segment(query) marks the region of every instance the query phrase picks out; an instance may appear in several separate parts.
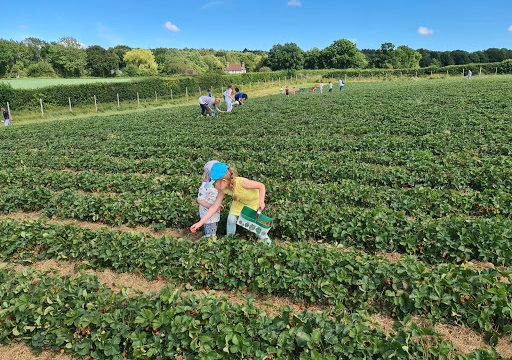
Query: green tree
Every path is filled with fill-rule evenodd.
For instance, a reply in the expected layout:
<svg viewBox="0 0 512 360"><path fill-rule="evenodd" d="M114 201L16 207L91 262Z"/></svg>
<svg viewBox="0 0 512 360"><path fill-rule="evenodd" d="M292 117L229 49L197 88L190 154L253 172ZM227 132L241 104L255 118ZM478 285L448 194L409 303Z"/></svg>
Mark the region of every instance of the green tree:
<svg viewBox="0 0 512 360"><path fill-rule="evenodd" d="M61 44L54 44L49 47L49 59L56 72L65 77L79 77L84 74L87 62L86 53L84 49L73 47L67 47Z"/></svg>
<svg viewBox="0 0 512 360"><path fill-rule="evenodd" d="M447 51L440 53L439 58L441 66L445 66L454 65L455 63L453 58L451 54L451 52Z"/></svg>
<svg viewBox="0 0 512 360"><path fill-rule="evenodd" d="M322 58L327 67L340 69L355 68L364 68L368 63L367 59L361 51L359 51L354 43L345 39L335 41L329 46L322 51Z"/></svg>
<svg viewBox="0 0 512 360"><path fill-rule="evenodd" d="M112 51L107 50L97 45L86 48L87 62L87 68L93 76L106 77L112 75L113 71L117 69L118 64L119 60L116 54Z"/></svg>
<svg viewBox="0 0 512 360"><path fill-rule="evenodd" d="M48 63L44 61L39 61L41 62L33 63L31 64L27 67L26 72L29 77L53 77L57 76L52 66Z"/></svg>
<svg viewBox="0 0 512 360"><path fill-rule="evenodd" d="M505 49L494 48L490 48L486 50L485 49L485 53L490 62L500 62L506 59L507 57L507 50Z"/></svg>
<svg viewBox="0 0 512 360"><path fill-rule="evenodd" d="M454 61L455 65L460 65L469 64L471 61L468 52L461 50L455 50L451 52L452 57Z"/></svg>
<svg viewBox="0 0 512 360"><path fill-rule="evenodd" d="M135 75L156 75L158 72L158 67L153 54L151 50L143 49L133 49L125 53L124 58L126 64L127 70L130 66L130 71L135 71Z"/></svg>
<svg viewBox="0 0 512 360"><path fill-rule="evenodd" d="M303 52L297 44L293 43L287 43L283 45L279 44L274 45L271 49L266 60L268 66L274 70L299 70L303 68L304 64L304 56Z"/></svg>
<svg viewBox="0 0 512 360"><path fill-rule="evenodd" d="M394 65L395 68L412 69L419 68L419 65L421 57L421 53L407 46L403 45L397 48L394 55L395 62Z"/></svg>
<svg viewBox="0 0 512 360"><path fill-rule="evenodd" d="M119 45L109 49L109 51L111 51L116 54L119 60L117 70L120 70L126 67L126 63L124 60L124 56L127 52L131 50L131 48L125 45Z"/></svg>
<svg viewBox="0 0 512 360"><path fill-rule="evenodd" d="M382 43L381 46L376 52L372 62L372 66L378 68L386 68L390 69L396 67L396 49L394 44L390 42Z"/></svg>
<svg viewBox="0 0 512 360"><path fill-rule="evenodd" d="M320 69L324 68L324 66L322 56L322 52L317 48L312 48L312 49L306 52L305 51L304 57L305 59L304 64L304 68L307 69Z"/></svg>
<svg viewBox="0 0 512 360"><path fill-rule="evenodd" d="M11 71L14 66L18 69L29 59L29 55L28 50L23 44L14 41L2 40L0 38L0 77L3 77L9 74L10 76Z"/></svg>
<svg viewBox="0 0 512 360"><path fill-rule="evenodd" d="M23 44L27 47L29 55L29 59L31 63L34 63L42 61L46 61L48 58L48 51L50 44L43 40L34 37L30 37L23 40Z"/></svg>
<svg viewBox="0 0 512 360"><path fill-rule="evenodd" d="M203 59L205 63L208 67L208 71L211 72L223 73L223 64L218 58L213 55L205 55L204 54Z"/></svg>
<svg viewBox="0 0 512 360"><path fill-rule="evenodd" d="M83 49L86 47L76 39L72 37L63 37L58 40L57 44L61 45L67 48L82 49Z"/></svg>

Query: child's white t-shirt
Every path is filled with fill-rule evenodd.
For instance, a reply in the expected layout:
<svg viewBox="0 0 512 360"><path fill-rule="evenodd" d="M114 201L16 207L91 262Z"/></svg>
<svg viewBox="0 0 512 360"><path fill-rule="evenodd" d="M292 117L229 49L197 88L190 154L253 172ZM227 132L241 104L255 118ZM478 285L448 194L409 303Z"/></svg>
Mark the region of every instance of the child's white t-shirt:
<svg viewBox="0 0 512 360"><path fill-rule="evenodd" d="M197 201L204 201L211 205L214 203L218 195L218 190L212 186L208 186L208 182L202 182L198 192L198 196ZM206 223L208 224L215 223L220 221L220 212L216 212ZM200 217L202 218L206 213L209 209L200 205L199 208Z"/></svg>
<svg viewBox="0 0 512 360"><path fill-rule="evenodd" d="M230 102L231 100L231 96L232 90L233 89L229 88L224 92L225 101L228 102L228 98Z"/></svg>

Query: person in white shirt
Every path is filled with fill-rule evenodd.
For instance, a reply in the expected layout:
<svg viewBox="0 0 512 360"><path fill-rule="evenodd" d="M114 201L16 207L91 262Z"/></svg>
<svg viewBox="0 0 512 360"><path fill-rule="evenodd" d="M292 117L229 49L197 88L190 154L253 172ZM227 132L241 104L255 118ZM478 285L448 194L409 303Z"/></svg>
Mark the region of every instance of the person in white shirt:
<svg viewBox="0 0 512 360"><path fill-rule="evenodd" d="M206 116L212 115L212 110L214 115L218 112L222 112L218 109L218 105L220 104L220 99L216 99L215 97L211 96L200 96L198 99L201 109L201 115ZM213 110L212 108L213 105Z"/></svg>
<svg viewBox="0 0 512 360"><path fill-rule="evenodd" d="M343 80L341 79L339 79L339 90L342 91L344 86L345 85Z"/></svg>
<svg viewBox="0 0 512 360"><path fill-rule="evenodd" d="M228 85L228 87L224 93L224 99L227 105L227 109L226 112L231 112L233 108L232 100L233 92L233 85Z"/></svg>
<svg viewBox="0 0 512 360"><path fill-rule="evenodd" d="M324 84L322 79L319 85L320 93L323 94L323 90Z"/></svg>

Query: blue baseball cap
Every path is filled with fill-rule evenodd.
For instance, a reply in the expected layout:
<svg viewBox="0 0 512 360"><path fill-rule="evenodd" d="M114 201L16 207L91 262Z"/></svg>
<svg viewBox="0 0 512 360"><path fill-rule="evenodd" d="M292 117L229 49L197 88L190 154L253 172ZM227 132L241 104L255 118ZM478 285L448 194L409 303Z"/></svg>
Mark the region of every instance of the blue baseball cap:
<svg viewBox="0 0 512 360"><path fill-rule="evenodd" d="M218 162L214 164L213 165L210 172L210 176L211 180L210 184L212 184L216 181L222 178L227 174L228 170L228 165L224 163Z"/></svg>

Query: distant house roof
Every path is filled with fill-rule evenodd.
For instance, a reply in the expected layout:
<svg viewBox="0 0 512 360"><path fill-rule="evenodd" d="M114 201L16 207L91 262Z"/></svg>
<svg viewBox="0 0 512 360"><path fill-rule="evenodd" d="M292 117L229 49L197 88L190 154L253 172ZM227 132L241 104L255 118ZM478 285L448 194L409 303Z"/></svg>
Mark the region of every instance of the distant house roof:
<svg viewBox="0 0 512 360"><path fill-rule="evenodd" d="M230 64L225 67L225 71L241 71L245 70L245 67L239 64Z"/></svg>

